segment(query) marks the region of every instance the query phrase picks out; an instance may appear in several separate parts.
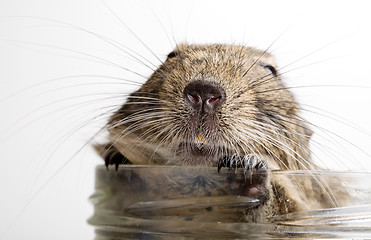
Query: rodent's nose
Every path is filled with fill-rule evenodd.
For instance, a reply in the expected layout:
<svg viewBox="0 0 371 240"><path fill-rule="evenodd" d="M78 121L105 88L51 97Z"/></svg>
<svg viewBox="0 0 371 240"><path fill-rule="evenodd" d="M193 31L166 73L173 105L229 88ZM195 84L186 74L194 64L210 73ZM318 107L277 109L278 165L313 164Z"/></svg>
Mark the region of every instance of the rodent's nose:
<svg viewBox="0 0 371 240"><path fill-rule="evenodd" d="M186 102L193 108L198 111L210 113L212 112L223 104L225 100L225 91L219 86L211 82L201 80L197 80L188 84L185 88L183 94Z"/></svg>

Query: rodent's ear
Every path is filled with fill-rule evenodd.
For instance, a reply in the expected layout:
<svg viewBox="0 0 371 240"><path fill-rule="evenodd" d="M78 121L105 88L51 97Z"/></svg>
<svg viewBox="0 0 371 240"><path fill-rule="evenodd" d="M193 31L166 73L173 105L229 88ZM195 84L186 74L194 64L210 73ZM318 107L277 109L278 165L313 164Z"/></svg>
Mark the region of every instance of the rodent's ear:
<svg viewBox="0 0 371 240"><path fill-rule="evenodd" d="M305 135L309 138L313 135L313 131L309 128L307 124L305 124L305 122L303 127Z"/></svg>

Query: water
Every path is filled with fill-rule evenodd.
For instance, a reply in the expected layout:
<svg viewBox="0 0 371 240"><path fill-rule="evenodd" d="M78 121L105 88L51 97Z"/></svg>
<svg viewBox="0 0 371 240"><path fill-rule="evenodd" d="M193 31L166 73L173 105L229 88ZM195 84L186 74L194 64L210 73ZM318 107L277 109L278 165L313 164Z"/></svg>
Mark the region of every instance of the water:
<svg viewBox="0 0 371 240"><path fill-rule="evenodd" d="M250 223L244 222L241 209L249 209L259 205L260 199L243 195L240 188L236 187L237 183L230 179L237 174L233 171L223 171L219 173L213 168L174 167L168 166L121 166L117 172L112 167L107 171L104 166L97 166L96 171L96 189L91 199L95 209L94 215L89 219L89 223L95 227L96 233L96 240L111 239L338 239L371 238L371 173L321 172L314 173L328 181L339 183L331 188L337 199L341 200L345 188L351 194L351 200L336 208L322 209L297 212L272 217L268 223ZM295 178L312 178L313 176L305 172L286 172L280 171L271 174L286 174L295 175Z"/></svg>

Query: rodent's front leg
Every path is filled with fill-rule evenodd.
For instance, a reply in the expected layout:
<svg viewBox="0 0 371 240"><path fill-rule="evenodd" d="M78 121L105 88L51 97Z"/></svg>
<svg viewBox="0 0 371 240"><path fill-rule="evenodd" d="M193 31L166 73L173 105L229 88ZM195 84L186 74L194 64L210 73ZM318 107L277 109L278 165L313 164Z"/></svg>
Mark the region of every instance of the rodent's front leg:
<svg viewBox="0 0 371 240"><path fill-rule="evenodd" d="M239 193L239 194L260 200L260 205L264 205L268 201L271 196L271 184L269 180L269 174L268 167L265 160L259 158L257 155L250 155L238 156L237 155L231 156L226 156L219 160L218 165L218 173L223 167L227 167L229 170L233 170L236 172L230 180L231 187L237 188Z"/></svg>
<svg viewBox="0 0 371 240"><path fill-rule="evenodd" d="M105 166L108 168L109 165L115 165L116 172L117 170L119 165L122 164L131 164L131 162L123 155L121 153L112 143L108 143L108 144L95 145L95 148L98 153L102 156L105 162Z"/></svg>

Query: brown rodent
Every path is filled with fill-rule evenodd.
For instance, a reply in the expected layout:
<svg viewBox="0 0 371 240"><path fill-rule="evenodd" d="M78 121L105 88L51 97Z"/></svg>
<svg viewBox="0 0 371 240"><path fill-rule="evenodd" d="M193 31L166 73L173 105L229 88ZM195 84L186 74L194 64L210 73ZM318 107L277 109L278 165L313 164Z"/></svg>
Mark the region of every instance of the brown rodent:
<svg viewBox="0 0 371 240"><path fill-rule="evenodd" d="M126 103L111 117L107 128L110 134L110 143L96 147L105 159L106 165L123 163L210 166L221 168L227 166L240 167L246 171L257 169L267 169L267 180L260 189L268 198L260 208L262 216L286 213L300 210L327 207L333 203L326 185L320 183L321 189L312 185L320 179L315 177L310 181L303 182L286 175L271 175L270 172L276 170L313 170L318 169L310 159L309 140L312 133L305 122L300 116L299 107L292 94L282 83L273 57L266 52L243 46L229 45L192 45L182 44L170 53L164 63L158 68L141 88L130 95Z"/></svg>

